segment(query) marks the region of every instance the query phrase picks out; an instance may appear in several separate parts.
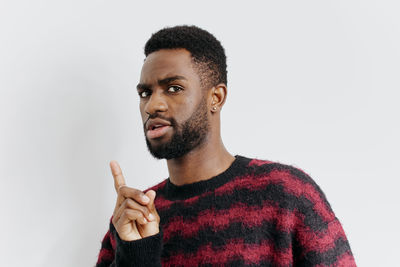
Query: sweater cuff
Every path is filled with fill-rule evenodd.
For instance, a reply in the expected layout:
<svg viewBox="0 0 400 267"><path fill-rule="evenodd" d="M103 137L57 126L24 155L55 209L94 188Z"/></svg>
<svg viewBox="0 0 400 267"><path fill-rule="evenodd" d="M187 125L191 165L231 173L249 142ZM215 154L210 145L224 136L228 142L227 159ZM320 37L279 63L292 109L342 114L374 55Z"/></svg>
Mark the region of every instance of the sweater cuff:
<svg viewBox="0 0 400 267"><path fill-rule="evenodd" d="M161 266L162 240L163 234L161 230L157 234L140 239L131 241L125 241L120 238L112 223L111 222L110 229L115 237L117 246L116 249L116 260L117 266L143 266L150 267Z"/></svg>

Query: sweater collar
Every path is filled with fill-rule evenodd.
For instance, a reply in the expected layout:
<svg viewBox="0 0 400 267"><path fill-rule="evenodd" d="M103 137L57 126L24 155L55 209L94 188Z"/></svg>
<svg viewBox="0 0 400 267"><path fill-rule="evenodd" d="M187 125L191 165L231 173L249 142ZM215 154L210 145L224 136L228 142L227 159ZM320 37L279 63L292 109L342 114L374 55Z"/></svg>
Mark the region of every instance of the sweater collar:
<svg viewBox="0 0 400 267"><path fill-rule="evenodd" d="M169 176L166 180L166 183L164 189L165 197L170 200L185 199L195 196L199 195L207 191L211 191L223 185L235 177L245 172L245 170L251 160L252 159L239 155L235 155L235 159L232 163L226 170L219 174L209 179L196 182L188 184L180 185L176 185L171 182Z"/></svg>

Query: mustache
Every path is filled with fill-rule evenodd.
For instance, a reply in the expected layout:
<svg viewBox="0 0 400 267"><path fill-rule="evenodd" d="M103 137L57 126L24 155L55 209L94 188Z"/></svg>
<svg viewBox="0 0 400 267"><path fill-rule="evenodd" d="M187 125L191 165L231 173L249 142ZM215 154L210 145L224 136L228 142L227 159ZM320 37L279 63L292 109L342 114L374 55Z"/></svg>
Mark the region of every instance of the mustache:
<svg viewBox="0 0 400 267"><path fill-rule="evenodd" d="M163 120L167 121L171 123L171 126L173 126L177 123L176 122L173 118L168 118L161 115L155 114L149 114L149 116L143 124L144 129L146 129L146 125L149 119L152 119L159 118Z"/></svg>

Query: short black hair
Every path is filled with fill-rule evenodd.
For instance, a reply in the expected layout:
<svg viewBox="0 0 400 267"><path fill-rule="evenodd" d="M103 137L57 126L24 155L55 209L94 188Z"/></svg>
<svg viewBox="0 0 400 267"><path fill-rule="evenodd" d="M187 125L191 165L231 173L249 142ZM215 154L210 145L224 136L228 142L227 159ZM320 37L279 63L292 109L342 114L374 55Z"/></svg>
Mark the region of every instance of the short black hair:
<svg viewBox="0 0 400 267"><path fill-rule="evenodd" d="M225 51L221 44L211 33L196 26L180 25L181 26L167 27L162 29L152 35L145 45L144 52L146 57L153 52L163 49L176 49L183 48L189 51L197 68L203 88L207 86L211 87L221 83L227 84L227 68Z"/></svg>

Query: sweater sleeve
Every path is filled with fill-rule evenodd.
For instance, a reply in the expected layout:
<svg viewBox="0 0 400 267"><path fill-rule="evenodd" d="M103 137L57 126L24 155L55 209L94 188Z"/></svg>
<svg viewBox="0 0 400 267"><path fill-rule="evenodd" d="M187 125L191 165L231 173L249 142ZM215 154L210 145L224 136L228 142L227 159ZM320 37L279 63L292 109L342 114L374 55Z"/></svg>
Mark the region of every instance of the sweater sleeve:
<svg viewBox="0 0 400 267"><path fill-rule="evenodd" d="M162 238L163 234L161 228L159 233L138 240L128 241L121 240L117 232L112 223L110 223L110 228L103 240L96 267L104 267L108 266L113 267L143 266L150 267L161 267Z"/></svg>
<svg viewBox="0 0 400 267"><path fill-rule="evenodd" d="M307 229L297 229L294 238L295 239L293 248L294 266L322 266L357 267L347 239L340 223L336 218L335 220L327 224L327 228L325 231L317 232Z"/></svg>
<svg viewBox="0 0 400 267"><path fill-rule="evenodd" d="M296 205L296 209L300 215L297 219L293 234L293 252L294 266L322 266L357 267L348 241L343 228L341 224L335 215L325 195L317 184L308 176L306 180L303 180L302 193L300 194L299 201Z"/></svg>

